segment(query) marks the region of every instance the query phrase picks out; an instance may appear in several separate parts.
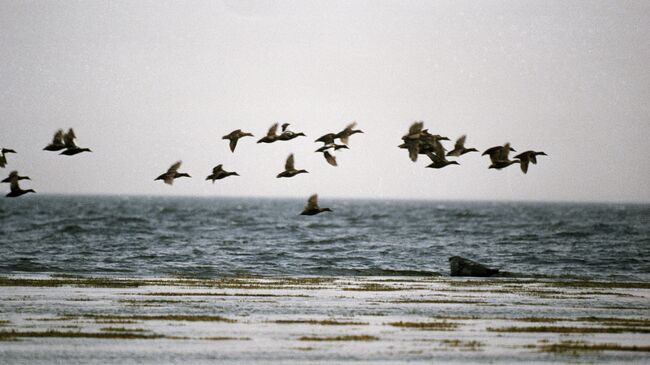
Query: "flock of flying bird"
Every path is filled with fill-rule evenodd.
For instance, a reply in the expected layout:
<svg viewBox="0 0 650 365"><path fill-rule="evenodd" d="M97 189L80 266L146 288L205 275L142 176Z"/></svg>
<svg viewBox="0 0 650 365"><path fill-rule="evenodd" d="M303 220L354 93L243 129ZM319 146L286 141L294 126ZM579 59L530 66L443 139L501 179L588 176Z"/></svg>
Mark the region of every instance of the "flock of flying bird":
<svg viewBox="0 0 650 365"><path fill-rule="evenodd" d="M420 154L425 154L433 161L425 167L438 169L451 165L460 165L457 161L447 160L449 156L458 157L471 152L479 152L474 148L465 148L466 135L459 137L452 150L447 152L441 141L449 141L449 138L435 134L431 134L424 126L424 122L418 121L411 125L407 134L402 137L403 143L397 147L408 150L410 159L415 162ZM516 155L512 161L508 157L510 152L517 152L507 143L502 146L494 146L484 151L482 155L488 155L491 161L490 169L502 169L518 162L523 173L527 173L530 163L537 164L537 156L546 156L546 153L529 150ZM355 128L357 122L353 122L341 131L337 133L328 133L315 140L324 144L314 152L322 153L327 163L333 166L337 166L336 158L329 150L337 151L341 149L349 149L348 144L351 135L364 132ZM85 152L93 152L88 148L82 148L77 146L74 141L76 137L74 131L71 127L66 134L61 128L56 132L51 143L42 150L51 151L63 151L58 154L70 156ZM257 141L257 143L273 143L277 141L288 141L301 136L306 136L301 132L296 133L288 129L289 123L282 124L280 134L278 134L278 122L271 126L266 135ZM10 197L18 197L30 192L35 193L33 189L23 190L19 184L19 180L32 180L26 176L19 176L18 171L13 171L1 183L10 183L10 192L5 196ZM176 178L191 177L188 173L179 172L181 161L177 161L165 172L153 180L161 180L165 183L171 185ZM285 164L285 170L278 174L277 178L290 178L309 171L295 168L294 156L292 152L287 158ZM332 209L319 207L317 194L313 194L309 197L306 205L300 215L315 215ZM230 150L234 153L239 139L246 137L253 137L253 134L237 129L221 138L229 141ZM238 172L231 172L223 169L223 165L219 164L213 168L212 173L205 178L213 182L231 176L239 176ZM13 149L1 148L0 153L0 167L4 168L7 164L6 153L16 153Z"/></svg>

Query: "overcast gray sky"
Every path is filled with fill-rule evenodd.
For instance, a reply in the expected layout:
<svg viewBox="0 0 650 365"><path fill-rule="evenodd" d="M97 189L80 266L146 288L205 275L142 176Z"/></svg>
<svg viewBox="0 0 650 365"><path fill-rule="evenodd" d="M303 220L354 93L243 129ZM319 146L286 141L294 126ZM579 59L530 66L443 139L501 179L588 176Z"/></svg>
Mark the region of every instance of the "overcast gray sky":
<svg viewBox="0 0 650 365"><path fill-rule="evenodd" d="M276 196L303 197L318 191L322 200L331 197L599 201L650 201L650 2L646 1L234 1L24 1L0 0L0 145L16 149L2 175L16 168L34 180L23 185L44 193L106 193L225 196ZM549 155L523 175L516 165L501 171L488 170L489 160L475 153L459 158L461 165L438 170L426 169L427 156L412 164L406 151L396 147L413 120L423 120L430 131L454 138L467 133L467 145L481 150L509 141L517 150L545 150ZM314 150L320 146L312 141L324 133L340 130L354 119L365 133L351 136L350 150L336 153L340 167L331 167ZM75 127L79 145L95 152L69 157L42 150L58 128ZM266 145L255 143L274 121L291 123L294 130L305 132L308 137ZM179 159L194 178L177 180L173 187L152 180ZM311 172L291 179L275 179L290 152L295 152L296 166ZM238 127L254 133L256 137L241 140L234 155L220 137ZM212 183L203 180L217 163L242 175Z"/></svg>

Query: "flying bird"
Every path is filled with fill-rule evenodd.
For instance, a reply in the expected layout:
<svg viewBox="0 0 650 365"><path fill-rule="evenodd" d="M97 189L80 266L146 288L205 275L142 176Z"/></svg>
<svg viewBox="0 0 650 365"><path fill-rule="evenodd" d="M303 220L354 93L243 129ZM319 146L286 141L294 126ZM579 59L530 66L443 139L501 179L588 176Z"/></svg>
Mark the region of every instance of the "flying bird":
<svg viewBox="0 0 650 365"><path fill-rule="evenodd" d="M10 181L10 192L4 196L9 197L18 197L23 195L27 193L35 193L34 189L29 189L25 190L21 189L19 185L18 179L17 178Z"/></svg>
<svg viewBox="0 0 650 365"><path fill-rule="evenodd" d="M26 176L20 176L18 175L18 171L12 171L7 178L4 179L0 182L5 183L11 183L16 182L20 180L31 180L30 177Z"/></svg>
<svg viewBox="0 0 650 365"><path fill-rule="evenodd" d="M212 171L212 174L207 176L205 180L212 180L212 184L213 183L217 180L225 178L229 176L241 176L236 172L231 172L223 170L222 165L223 164L218 164L220 165L215 166Z"/></svg>
<svg viewBox="0 0 650 365"><path fill-rule="evenodd" d="M499 170L509 166L515 163L520 163L520 160L509 160L508 156L511 151L515 151L508 142L502 146L495 146L488 149L484 151L482 155L489 155L491 162L492 162L488 169L494 168Z"/></svg>
<svg viewBox="0 0 650 365"><path fill-rule="evenodd" d="M166 172L157 177L154 181L159 180L163 180L165 184L172 185L173 185L174 178L175 179L181 177L191 177L189 174L185 173L179 173L178 170L180 167L182 162L178 161L171 166L170 167Z"/></svg>
<svg viewBox="0 0 650 365"><path fill-rule="evenodd" d="M429 168L433 168L440 169L452 164L459 165L458 161L450 161L446 159L445 155L445 151L441 144L438 143L435 147L434 145L435 151L433 152L426 152L427 155L433 162L425 167Z"/></svg>
<svg viewBox="0 0 650 365"><path fill-rule="evenodd" d="M43 148L43 150L52 151L58 151L63 149L66 147L63 139L64 135L64 133L63 129L60 129L55 132L52 142L50 144Z"/></svg>
<svg viewBox="0 0 650 365"><path fill-rule="evenodd" d="M269 129L266 136L265 136L256 142L259 143L272 143L278 140L277 130L278 126L278 123L274 123Z"/></svg>
<svg viewBox="0 0 650 365"><path fill-rule="evenodd" d="M239 139L246 136L253 136L253 134L246 132L244 132L240 129L238 129L233 131L227 135L223 136L222 139L226 139L230 141L229 145L230 147L230 151L234 153L236 147Z"/></svg>
<svg viewBox="0 0 650 365"><path fill-rule="evenodd" d="M355 125L356 127L356 122L352 122L352 123L348 125L345 129L335 135L335 137L339 139L342 143L347 145L349 140L349 137L354 134L361 133L365 133L361 130L354 130Z"/></svg>
<svg viewBox="0 0 650 365"><path fill-rule="evenodd" d="M285 177L289 178L301 173L308 173L308 171L303 169L299 170L295 169L294 164L294 153L290 154L286 160L285 165L285 171L282 172L277 175L277 178Z"/></svg>
<svg viewBox="0 0 650 365"><path fill-rule="evenodd" d="M16 153L16 151L12 149L2 148L0 151L0 168L4 168L5 167L7 163L6 156L7 153Z"/></svg>
<svg viewBox="0 0 650 365"><path fill-rule="evenodd" d="M538 163L537 162L537 156L546 156L548 155L544 152L540 151L540 152L530 150L521 153L515 156L514 158L521 160L520 165L521 169L524 174L526 174L529 166L530 161L534 164Z"/></svg>
<svg viewBox="0 0 650 365"><path fill-rule="evenodd" d="M76 137L74 130L70 128L67 133L65 133L63 137L65 149L60 155L67 155L72 156L84 152L93 152L88 148L81 148L76 145L74 141Z"/></svg>
<svg viewBox="0 0 650 365"><path fill-rule="evenodd" d="M287 127L291 124L287 123L283 123L281 127L282 127L282 132L277 138L277 140L286 141L296 138L300 136L305 136L305 134L301 132L297 133L294 132L287 129Z"/></svg>
<svg viewBox="0 0 650 365"><path fill-rule="evenodd" d="M457 156L457 157L470 152L478 152L478 150L474 148L465 148L466 135L462 135L464 136L459 137L456 142L453 150L449 151L446 156Z"/></svg>
<svg viewBox="0 0 650 365"><path fill-rule="evenodd" d="M317 194L312 194L308 199L308 200L307 204L303 210L300 214L301 215L314 215L327 211L333 211L329 208L320 208L318 204L318 198Z"/></svg>

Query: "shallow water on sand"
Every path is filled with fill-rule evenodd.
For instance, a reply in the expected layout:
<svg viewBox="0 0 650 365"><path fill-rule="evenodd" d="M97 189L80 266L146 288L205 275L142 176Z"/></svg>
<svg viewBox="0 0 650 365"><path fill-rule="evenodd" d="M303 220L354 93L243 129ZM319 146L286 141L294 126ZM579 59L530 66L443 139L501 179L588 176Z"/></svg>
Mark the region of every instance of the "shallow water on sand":
<svg viewBox="0 0 650 365"><path fill-rule="evenodd" d="M582 204L332 200L321 197L321 205L332 208L334 212L311 217L299 216L305 201L290 199L261 199L60 196L38 195L22 199L0 199L0 273L48 273L93 274L127 276L162 276L179 274L206 277L239 274L266 275L324 275L328 276L425 274L431 272L448 273L448 256L460 255L524 275L580 276L596 278L650 280L650 205Z"/></svg>

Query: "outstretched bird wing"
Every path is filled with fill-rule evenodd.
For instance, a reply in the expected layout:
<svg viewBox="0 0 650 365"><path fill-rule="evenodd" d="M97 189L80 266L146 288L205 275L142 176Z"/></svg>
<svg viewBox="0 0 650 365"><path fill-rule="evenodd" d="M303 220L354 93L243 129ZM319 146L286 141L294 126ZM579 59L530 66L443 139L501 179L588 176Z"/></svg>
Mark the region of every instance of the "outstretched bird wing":
<svg viewBox="0 0 650 365"><path fill-rule="evenodd" d="M214 175L216 175L220 172L223 171L222 164L218 164L220 165L215 166L212 171Z"/></svg>
<svg viewBox="0 0 650 365"><path fill-rule="evenodd" d="M337 164L336 157L331 154L327 151L325 151L324 154L324 156L326 160L329 164L333 166L337 166Z"/></svg>
<svg viewBox="0 0 650 365"><path fill-rule="evenodd" d="M464 149L465 139L466 141L466 135L462 135L464 136L459 137L456 142L454 148L455 149L460 150Z"/></svg>
<svg viewBox="0 0 650 365"><path fill-rule="evenodd" d="M419 122L415 122L410 126L409 131L407 136L418 134L422 129L423 127L423 122L421 121L417 121Z"/></svg>
<svg viewBox="0 0 650 365"><path fill-rule="evenodd" d="M510 152L510 145L511 144L507 143L499 150L498 157L498 159L501 161L508 161L508 156Z"/></svg>
<svg viewBox="0 0 650 365"><path fill-rule="evenodd" d="M229 145L231 152L234 152L238 141L238 138L231 138L229 144Z"/></svg>
<svg viewBox="0 0 650 365"><path fill-rule="evenodd" d="M431 152L427 152L426 155L435 163L440 163L444 160L437 155Z"/></svg>
<svg viewBox="0 0 650 365"><path fill-rule="evenodd" d="M318 195L316 194L312 194L308 199L306 207L305 205L305 210L319 209L318 202Z"/></svg>
<svg viewBox="0 0 650 365"><path fill-rule="evenodd" d="M353 129L356 125L356 122L352 122L352 123L348 125L345 129L338 133L337 135L341 141L343 143L347 145L349 140L349 138Z"/></svg>
<svg viewBox="0 0 650 365"><path fill-rule="evenodd" d="M52 142L52 144L59 144L63 143L64 132L63 129L59 129L54 135Z"/></svg>
<svg viewBox="0 0 650 365"><path fill-rule="evenodd" d="M269 129L267 133L267 136L272 137L270 136L275 136L277 131L278 125L278 123L274 123Z"/></svg>
<svg viewBox="0 0 650 365"><path fill-rule="evenodd" d="M66 148L70 149L73 148L77 148L76 144L74 142L74 138L75 140L76 136L72 128L70 128L68 132L63 136L64 143Z"/></svg>
<svg viewBox="0 0 650 365"><path fill-rule="evenodd" d="M285 165L285 169L286 171L290 171L295 170L294 165L294 154L290 154L286 160Z"/></svg>
<svg viewBox="0 0 650 365"><path fill-rule="evenodd" d="M177 162L170 166L170 167L167 172L169 173L173 173L177 172L180 167L182 163L182 161L177 161Z"/></svg>
<svg viewBox="0 0 650 365"><path fill-rule="evenodd" d="M281 130L284 132L290 124L288 123L283 123L281 127Z"/></svg>

